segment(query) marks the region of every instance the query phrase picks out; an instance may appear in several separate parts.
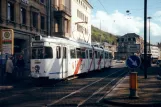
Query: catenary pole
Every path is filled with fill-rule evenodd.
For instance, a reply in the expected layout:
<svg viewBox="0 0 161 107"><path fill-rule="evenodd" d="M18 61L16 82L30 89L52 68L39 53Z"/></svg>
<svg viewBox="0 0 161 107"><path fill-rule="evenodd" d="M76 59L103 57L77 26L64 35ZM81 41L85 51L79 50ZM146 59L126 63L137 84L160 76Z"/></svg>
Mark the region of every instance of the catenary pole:
<svg viewBox="0 0 161 107"><path fill-rule="evenodd" d="M147 0L144 0L144 78L147 79L147 63L146 65L147 59Z"/></svg>

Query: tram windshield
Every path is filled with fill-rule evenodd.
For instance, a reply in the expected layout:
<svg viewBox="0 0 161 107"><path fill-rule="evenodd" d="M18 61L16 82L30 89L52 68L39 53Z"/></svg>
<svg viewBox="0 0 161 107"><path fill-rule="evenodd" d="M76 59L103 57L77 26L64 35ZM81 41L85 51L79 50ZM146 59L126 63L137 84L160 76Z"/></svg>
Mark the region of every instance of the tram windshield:
<svg viewBox="0 0 161 107"><path fill-rule="evenodd" d="M32 47L32 59L49 59L53 58L53 52L51 47Z"/></svg>

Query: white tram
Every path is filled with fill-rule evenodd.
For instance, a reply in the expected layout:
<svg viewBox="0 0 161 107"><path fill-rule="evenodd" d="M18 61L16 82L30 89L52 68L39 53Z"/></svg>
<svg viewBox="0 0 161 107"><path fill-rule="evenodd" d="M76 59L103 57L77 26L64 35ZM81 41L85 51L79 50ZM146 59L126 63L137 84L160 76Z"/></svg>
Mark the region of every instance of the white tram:
<svg viewBox="0 0 161 107"><path fill-rule="evenodd" d="M45 37L37 36L35 40L33 41L32 42L31 51L32 49L31 68L31 76L34 78L38 78L45 77L49 79L60 79L67 78L67 77L83 73L88 72L95 70L100 70L104 68L107 68L111 66L112 56L110 51L102 49L103 48L94 47L89 44L75 41L63 38L51 37L53 38L47 37Z"/></svg>

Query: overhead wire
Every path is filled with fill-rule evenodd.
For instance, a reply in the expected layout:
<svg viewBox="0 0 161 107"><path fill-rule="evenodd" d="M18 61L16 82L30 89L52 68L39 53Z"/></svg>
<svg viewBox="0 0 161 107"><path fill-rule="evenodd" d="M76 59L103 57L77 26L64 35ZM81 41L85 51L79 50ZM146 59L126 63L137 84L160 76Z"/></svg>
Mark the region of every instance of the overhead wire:
<svg viewBox="0 0 161 107"><path fill-rule="evenodd" d="M100 0L97 0L102 6L105 10L107 13L108 13L106 9Z"/></svg>

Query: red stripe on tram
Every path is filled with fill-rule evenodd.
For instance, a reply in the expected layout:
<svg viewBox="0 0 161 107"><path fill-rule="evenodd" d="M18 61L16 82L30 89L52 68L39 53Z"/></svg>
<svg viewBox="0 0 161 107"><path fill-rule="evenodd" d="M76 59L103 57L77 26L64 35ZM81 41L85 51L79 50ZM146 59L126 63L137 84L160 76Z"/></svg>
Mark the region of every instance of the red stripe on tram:
<svg viewBox="0 0 161 107"><path fill-rule="evenodd" d="M94 57L94 51L92 55L92 60L90 64L90 66L88 70L88 73L91 69L92 64Z"/></svg>
<svg viewBox="0 0 161 107"><path fill-rule="evenodd" d="M98 66L97 71L99 69L102 58L101 56L98 63Z"/></svg>
<svg viewBox="0 0 161 107"><path fill-rule="evenodd" d="M76 68L74 72L74 75L78 74L79 69L83 60L84 59L80 58L77 64Z"/></svg>

